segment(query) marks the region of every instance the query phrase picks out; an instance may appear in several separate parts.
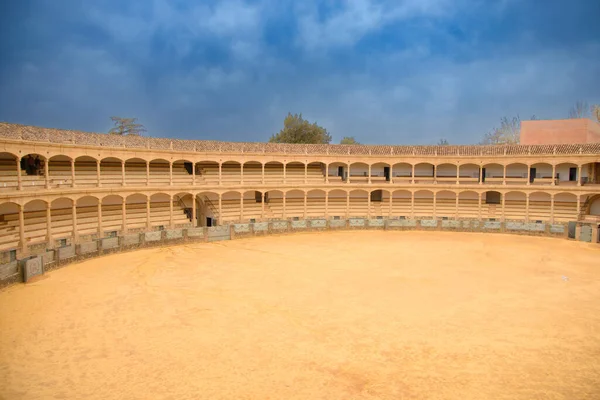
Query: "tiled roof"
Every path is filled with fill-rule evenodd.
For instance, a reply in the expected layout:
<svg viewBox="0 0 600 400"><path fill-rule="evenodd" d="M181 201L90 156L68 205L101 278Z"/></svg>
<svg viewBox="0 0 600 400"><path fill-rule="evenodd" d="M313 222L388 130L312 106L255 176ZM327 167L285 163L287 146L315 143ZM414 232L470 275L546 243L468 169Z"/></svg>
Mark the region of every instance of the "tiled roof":
<svg viewBox="0 0 600 400"><path fill-rule="evenodd" d="M113 135L67 130L45 128L0 122L0 138L44 142L76 144L106 147L118 147L184 151L264 154L275 153L280 154L345 155L448 156L477 156L581 154L600 154L600 143L559 145L452 145L438 146L352 145L300 144L224 142L209 140L191 140Z"/></svg>

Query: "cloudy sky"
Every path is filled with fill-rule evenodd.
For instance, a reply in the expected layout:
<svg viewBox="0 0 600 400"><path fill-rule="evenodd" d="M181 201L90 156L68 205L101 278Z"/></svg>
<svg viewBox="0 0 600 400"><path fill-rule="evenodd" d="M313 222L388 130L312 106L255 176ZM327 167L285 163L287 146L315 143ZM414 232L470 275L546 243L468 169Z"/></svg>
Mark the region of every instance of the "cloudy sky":
<svg viewBox="0 0 600 400"><path fill-rule="evenodd" d="M475 143L505 116L564 118L577 99L600 104L600 0L299 0L229 0L217 1L183 0L23 0L0 2L0 121L100 132L110 129L110 116L139 117L151 136L262 142L280 129L287 112L298 113L328 129L337 143L343 135L354 136L362 143L433 144L443 137L456 144Z"/></svg>

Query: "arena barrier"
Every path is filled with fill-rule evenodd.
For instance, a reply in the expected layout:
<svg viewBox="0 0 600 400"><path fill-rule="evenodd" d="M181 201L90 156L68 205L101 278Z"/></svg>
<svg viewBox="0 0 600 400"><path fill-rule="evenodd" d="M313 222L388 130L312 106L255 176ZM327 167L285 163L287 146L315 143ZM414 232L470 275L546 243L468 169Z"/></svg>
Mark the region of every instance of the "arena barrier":
<svg viewBox="0 0 600 400"><path fill-rule="evenodd" d="M320 218L301 220L279 220L251 223L244 223L210 227L187 228L135 233L69 244L56 248L48 248L38 244L29 247L29 254L25 257L0 264L0 288L13 284L27 281L50 270L78 261L107 254L148 247L163 246L185 243L218 241L257 236L282 234L300 232L350 230L410 230L503 233L555 237L599 244L600 228L599 223L573 222L548 224L550 223L514 221L437 219L428 218L416 219L372 219L353 217L346 219L329 219ZM8 260L10 251L0 255L0 259Z"/></svg>

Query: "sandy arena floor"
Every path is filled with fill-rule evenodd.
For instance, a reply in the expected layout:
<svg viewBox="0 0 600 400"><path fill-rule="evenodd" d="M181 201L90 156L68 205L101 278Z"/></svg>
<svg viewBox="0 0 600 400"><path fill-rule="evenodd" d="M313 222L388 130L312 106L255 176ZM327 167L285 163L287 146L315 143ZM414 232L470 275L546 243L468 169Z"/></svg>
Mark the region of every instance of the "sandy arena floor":
<svg viewBox="0 0 600 400"><path fill-rule="evenodd" d="M94 259L52 272L33 284L15 286L0 292L0 399L28 399L460 399L600 399L600 249L564 240L492 234L364 232L311 233L144 250Z"/></svg>

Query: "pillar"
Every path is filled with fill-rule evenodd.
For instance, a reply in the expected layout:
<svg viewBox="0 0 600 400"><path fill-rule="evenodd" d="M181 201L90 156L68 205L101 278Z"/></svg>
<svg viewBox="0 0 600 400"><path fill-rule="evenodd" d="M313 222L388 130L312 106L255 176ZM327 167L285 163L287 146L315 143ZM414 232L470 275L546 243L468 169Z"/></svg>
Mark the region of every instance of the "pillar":
<svg viewBox="0 0 600 400"><path fill-rule="evenodd" d="M507 184L506 180L506 176L507 166L505 165L503 165L503 185L506 185Z"/></svg>
<svg viewBox="0 0 600 400"><path fill-rule="evenodd" d="M576 196L577 214L577 218L579 219L581 213L580 196L578 193Z"/></svg>
<svg viewBox="0 0 600 400"><path fill-rule="evenodd" d="M261 206L261 220L263 220L264 222L265 216L265 202L266 198L265 194L266 194L265 192L261 192L261 199L262 197Z"/></svg>
<svg viewBox="0 0 600 400"><path fill-rule="evenodd" d="M150 196L147 196L146 209L147 216L146 220L147 230L150 231L151 229L151 201Z"/></svg>
<svg viewBox="0 0 600 400"><path fill-rule="evenodd" d="M76 205L76 201L72 201L72 209L73 237L74 244L79 241L78 240L77 221Z"/></svg>
<svg viewBox="0 0 600 400"><path fill-rule="evenodd" d="M371 219L371 192L367 192L367 218Z"/></svg>
<svg viewBox="0 0 600 400"><path fill-rule="evenodd" d="M308 182L308 163L305 164L304 173L304 184L307 184Z"/></svg>
<svg viewBox="0 0 600 400"><path fill-rule="evenodd" d="M103 236L103 232L102 215L102 204L101 200L98 200L97 208L98 228L98 237L100 240Z"/></svg>
<svg viewBox="0 0 600 400"><path fill-rule="evenodd" d="M455 193L456 198L455 199L455 218L458 219L459 215L459 193Z"/></svg>
<svg viewBox="0 0 600 400"><path fill-rule="evenodd" d="M412 167L411 178L412 176L411 183L414 184L415 184L415 166L413 163Z"/></svg>
<svg viewBox="0 0 600 400"><path fill-rule="evenodd" d="M349 216L350 199L350 192L347 192L346 205L347 205L346 212L346 218L350 217Z"/></svg>
<svg viewBox="0 0 600 400"><path fill-rule="evenodd" d="M550 218L550 222L551 224L554 223L554 194L551 194L551 201Z"/></svg>
<svg viewBox="0 0 600 400"><path fill-rule="evenodd" d="M304 219L308 218L307 217L307 192L304 192Z"/></svg>
<svg viewBox="0 0 600 400"><path fill-rule="evenodd" d="M195 166L195 162L192 162L192 185L196 186L195 185L196 183ZM194 202L195 204L195 201Z"/></svg>
<svg viewBox="0 0 600 400"><path fill-rule="evenodd" d="M350 182L351 169L350 166L352 164L348 163L347 166L347 178L346 183L349 184Z"/></svg>
<svg viewBox="0 0 600 400"><path fill-rule="evenodd" d="M126 186L125 175L125 162L123 159L122 164L122 186Z"/></svg>
<svg viewBox="0 0 600 400"><path fill-rule="evenodd" d="M197 225L196 208L196 197L197 196L193 195L192 208L192 212L191 216L192 222L191 220L193 228L197 227L198 223Z"/></svg>
<svg viewBox="0 0 600 400"><path fill-rule="evenodd" d="M261 183L264 184L265 182L265 164L261 164Z"/></svg>
<svg viewBox="0 0 600 400"><path fill-rule="evenodd" d="M240 164L240 184L244 185L244 173L243 175L244 164L242 161ZM242 193L242 197L243 199L243 195Z"/></svg>
<svg viewBox="0 0 600 400"><path fill-rule="evenodd" d="M479 180L478 182L480 185L483 184L483 167L484 166L480 165L479 170Z"/></svg>
<svg viewBox="0 0 600 400"><path fill-rule="evenodd" d="M222 185L222 165L219 161L218 166L218 185Z"/></svg>
<svg viewBox="0 0 600 400"><path fill-rule="evenodd" d="M369 163L368 168L368 184L371 184L371 166Z"/></svg>
<svg viewBox="0 0 600 400"><path fill-rule="evenodd" d="M44 163L44 169L45 183L45 187L47 190L50 186L49 169L49 161L47 158Z"/></svg>
<svg viewBox="0 0 600 400"><path fill-rule="evenodd" d="M529 222L529 199L530 195L528 192L526 195L526 222Z"/></svg>
<svg viewBox="0 0 600 400"><path fill-rule="evenodd" d="M394 183L393 182L393 164L390 164L389 181L390 184Z"/></svg>
<svg viewBox="0 0 600 400"><path fill-rule="evenodd" d="M25 239L25 233L24 212L24 206L20 204L19 209L19 242L22 254L27 252L27 247Z"/></svg>
<svg viewBox="0 0 600 400"><path fill-rule="evenodd" d="M284 192L282 196L283 196L282 201L283 199L283 212L282 219L286 219L287 218L286 209L286 194L288 194Z"/></svg>
<svg viewBox="0 0 600 400"><path fill-rule="evenodd" d="M392 214L393 206L393 192L390 191L389 196L390 194L389 201L388 218L391 218Z"/></svg>
<svg viewBox="0 0 600 400"><path fill-rule="evenodd" d="M505 220L505 207L506 197L506 193L502 193L501 195L502 199L502 222L506 221Z"/></svg>
<svg viewBox="0 0 600 400"><path fill-rule="evenodd" d="M218 199L218 214L219 212L218 219L218 225L221 225L222 223L222 194L219 194Z"/></svg>
<svg viewBox="0 0 600 400"><path fill-rule="evenodd" d="M591 243L595 243L595 244L599 243L599 228L597 222L596 224L592 224L592 226Z"/></svg>
<svg viewBox="0 0 600 400"><path fill-rule="evenodd" d="M328 209L328 193L330 192L325 191L325 218L327 219L329 218Z"/></svg>
<svg viewBox="0 0 600 400"><path fill-rule="evenodd" d="M286 172L287 168L286 167L286 163L284 163L283 166L283 183L285 184L287 183Z"/></svg>
<svg viewBox="0 0 600 400"><path fill-rule="evenodd" d="M52 236L51 217L51 203L49 202L47 203L46 214L47 234L47 241L49 245L52 245Z"/></svg>
<svg viewBox="0 0 600 400"><path fill-rule="evenodd" d="M578 168L577 182L577 186L581 186L582 178L582 165L579 165Z"/></svg>
<svg viewBox="0 0 600 400"><path fill-rule="evenodd" d="M173 184L173 162L169 161L169 185L172 186Z"/></svg>
<svg viewBox="0 0 600 400"><path fill-rule="evenodd" d="M527 185L530 185L531 183L531 169L530 165L527 165Z"/></svg>
<svg viewBox="0 0 600 400"><path fill-rule="evenodd" d="M437 197L437 193L435 192L433 192L433 218L436 219L437 217L436 209Z"/></svg>
<svg viewBox="0 0 600 400"><path fill-rule="evenodd" d="M460 164L457 164L456 181L457 186L460 182Z"/></svg>
<svg viewBox="0 0 600 400"><path fill-rule="evenodd" d="M71 161L71 173L72 183L72 187L74 187L76 186L75 179L75 161L73 158Z"/></svg>
<svg viewBox="0 0 600 400"><path fill-rule="evenodd" d="M433 171L433 178L434 184L437 184L437 169L435 165L434 164L432 169Z"/></svg>
<svg viewBox="0 0 600 400"><path fill-rule="evenodd" d="M147 161L146 164L146 185L149 186L150 184L150 161Z"/></svg>
<svg viewBox="0 0 600 400"><path fill-rule="evenodd" d="M414 210L414 192L411 192L411 218L414 218L415 215Z"/></svg>
<svg viewBox="0 0 600 400"><path fill-rule="evenodd" d="M328 184L329 182L328 175L329 177L329 164L325 164L325 183Z"/></svg>
<svg viewBox="0 0 600 400"><path fill-rule="evenodd" d="M482 218L482 193L478 193L478 219L481 220Z"/></svg>
<svg viewBox="0 0 600 400"><path fill-rule="evenodd" d="M97 182L97 187L101 187L101 177L100 164L100 160L97 160L96 163Z"/></svg>
<svg viewBox="0 0 600 400"><path fill-rule="evenodd" d="M17 157L16 159L17 177L17 186L18 190L22 190L22 181L20 164L21 158Z"/></svg>
<svg viewBox="0 0 600 400"><path fill-rule="evenodd" d="M125 234L127 230L126 217L126 199L124 196L122 203L122 234Z"/></svg>
<svg viewBox="0 0 600 400"><path fill-rule="evenodd" d="M242 221L243 223L244 217L244 193L241 193L240 196L240 221Z"/></svg>
<svg viewBox="0 0 600 400"><path fill-rule="evenodd" d="M552 186L556 185L556 166L554 163L552 166Z"/></svg>

